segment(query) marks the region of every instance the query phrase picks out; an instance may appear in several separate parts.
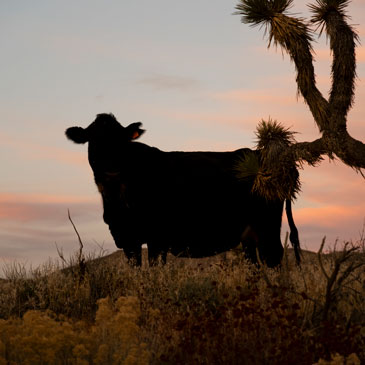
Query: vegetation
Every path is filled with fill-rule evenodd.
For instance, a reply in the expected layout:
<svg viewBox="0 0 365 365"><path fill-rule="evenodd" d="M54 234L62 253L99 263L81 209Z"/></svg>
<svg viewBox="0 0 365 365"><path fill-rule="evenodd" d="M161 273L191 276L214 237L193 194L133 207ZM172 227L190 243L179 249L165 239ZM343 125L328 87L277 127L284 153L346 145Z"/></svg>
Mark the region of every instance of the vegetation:
<svg viewBox="0 0 365 365"><path fill-rule="evenodd" d="M259 268L248 263L239 251L216 257L199 260L169 257L165 266L146 267L146 259L141 269L127 265L121 250L111 255L85 258L79 252L69 260L45 265L41 268L28 272L16 265L6 268L6 279L0 282L0 364L209 364L344 364L359 364L365 362L365 278L364 239L357 245L346 244L340 249L324 254L322 246L318 255L305 251L302 267L296 266L293 251L286 249L282 269Z"/></svg>
<svg viewBox="0 0 365 365"><path fill-rule="evenodd" d="M170 258L166 265L134 267L127 264L120 252L107 256L86 259L82 253L82 243L79 237L80 251L67 262L60 251L61 263L51 263L30 272L16 265L5 270L5 280L0 280L0 364L247 364L365 364L365 239L355 246L347 242L338 250L336 246L327 254L323 254L324 240L317 255L306 252L301 266L296 265L293 253L286 248L282 267L276 270L250 265L240 252L204 260ZM333 56L332 85L329 100L325 99L316 87L311 44L313 38L308 24L302 19L285 15L293 0L240 0L237 9L244 23L255 25L266 24L270 42L280 46L288 52L296 67L298 90L308 105L322 135L317 141L295 143L292 134L278 124L262 122L258 129L258 148L263 150L264 161L260 167L254 159L240 171L242 179L256 173L255 189L259 191L281 191L270 185L281 185L278 175L294 177L280 198L293 198L300 188L296 167L304 162L314 165L322 159L321 155L336 156L359 172L365 167L365 144L350 137L346 128L348 112L353 103L354 94L356 33L346 22L345 9L349 0L316 0L316 5L312 5L312 23L321 27L328 35ZM273 129L283 137L278 142L272 141ZM289 197L284 196L289 189Z"/></svg>
<svg viewBox="0 0 365 365"><path fill-rule="evenodd" d="M242 23L254 26L264 26L268 37L269 46L273 44L280 47L289 55L295 66L298 94L303 97L311 112L314 120L321 134L320 138L314 141L297 143L287 138L288 131L282 127L279 135L284 133L284 140L291 143L276 143L271 137L272 132L277 132L278 123L262 122L258 129L259 142L257 148L264 151L262 164L258 171L254 188L267 197L277 193L279 199L283 192L276 187L280 184L280 175L283 175L282 182L286 182L287 175L293 180L289 186L293 191L291 198L293 198L299 187L292 172L294 166L301 166L305 163L315 166L323 159L322 155L327 155L331 159L337 158L360 173L365 177L362 171L365 167L365 145L362 141L352 138L347 130L347 119L348 113L354 102L356 71L355 49L358 38L356 31L349 25L346 9L351 0L313 0L314 4L308 5L312 15L310 21L290 15L288 11L293 4L294 0L239 0L235 14L241 15ZM331 72L332 80L332 86L328 100L321 94L316 85L312 44L314 37L313 27L321 28L320 33L325 32L328 37L333 59ZM246 175L247 169L243 168L243 174ZM262 133L266 128L270 133Z"/></svg>

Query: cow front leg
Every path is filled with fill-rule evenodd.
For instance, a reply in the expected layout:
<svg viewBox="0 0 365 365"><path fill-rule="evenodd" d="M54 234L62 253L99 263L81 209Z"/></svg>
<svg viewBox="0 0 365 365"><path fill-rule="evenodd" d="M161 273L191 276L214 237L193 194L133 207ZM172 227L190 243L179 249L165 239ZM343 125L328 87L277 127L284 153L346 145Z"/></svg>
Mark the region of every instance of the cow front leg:
<svg viewBox="0 0 365 365"><path fill-rule="evenodd" d="M141 267L142 258L141 247L141 243L137 241L136 237L131 237L128 230L122 230L120 226L114 223L115 224L109 224L109 229L116 245L119 249L123 249L125 255L129 262L129 263L134 264Z"/></svg>
<svg viewBox="0 0 365 365"><path fill-rule="evenodd" d="M128 247L123 247L123 250L126 257L129 263L129 264L139 266L141 266L142 262L142 258L141 245L136 245L136 246L132 248Z"/></svg>

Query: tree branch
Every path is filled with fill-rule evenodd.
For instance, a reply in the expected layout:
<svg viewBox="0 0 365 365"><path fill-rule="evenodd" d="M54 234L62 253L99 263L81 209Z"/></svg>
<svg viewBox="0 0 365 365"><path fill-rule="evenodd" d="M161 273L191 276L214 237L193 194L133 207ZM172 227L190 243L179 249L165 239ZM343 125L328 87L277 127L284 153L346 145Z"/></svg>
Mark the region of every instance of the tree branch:
<svg viewBox="0 0 365 365"><path fill-rule="evenodd" d="M341 161L361 173L361 169L365 169L365 144L360 141L355 139L349 135L347 131L343 131L340 136L335 139L335 145L333 148L334 153L339 157Z"/></svg>
<svg viewBox="0 0 365 365"><path fill-rule="evenodd" d="M311 142L299 142L294 144L289 147L287 153L292 155L294 160L299 162L301 164L305 162L312 166L315 166L324 159L321 156L327 153L326 145L323 138L320 138L316 140Z"/></svg>
<svg viewBox="0 0 365 365"><path fill-rule="evenodd" d="M291 3L293 1L287 1L286 7L283 6L275 8L276 3L281 4L282 2L258 0L240 0L240 3L235 7L238 11L234 14L242 14L242 22L254 25L265 24L269 32L269 47L272 41L275 45L279 44L289 55L295 64L297 75L298 92L303 95L305 101L308 105L320 131L329 130L329 102L324 98L316 86L315 75L313 64L312 49L311 43L312 39L311 33L308 27L302 19L288 16L283 13Z"/></svg>
<svg viewBox="0 0 365 365"><path fill-rule="evenodd" d="M270 39L273 38L286 50L295 65L297 75L296 80L298 87L298 92L303 96L305 101L308 105L315 120L321 132L322 131L328 129L329 117L328 103L316 86L314 67L313 65L312 48L310 42L312 40L307 26L302 20L280 14L272 20L271 24Z"/></svg>
<svg viewBox="0 0 365 365"><path fill-rule="evenodd" d="M290 156L301 164L305 162L312 166L316 165L324 159L321 156L326 154L331 156L332 152L343 162L347 165L355 169L356 171L361 173L361 169L365 169L365 144L360 141L355 139L349 135L347 131L344 130L340 132L337 131L324 133L323 137L311 142L301 142L293 144L284 152L285 157Z"/></svg>
<svg viewBox="0 0 365 365"><path fill-rule="evenodd" d="M357 34L346 22L345 8L348 4L349 0L316 0L317 5L308 5L313 14L312 23L317 24L325 30L330 40L330 48L333 53L332 74L332 85L329 102L331 111L331 121L334 126L346 126L346 116L353 103L354 95L356 73L355 42L358 38Z"/></svg>

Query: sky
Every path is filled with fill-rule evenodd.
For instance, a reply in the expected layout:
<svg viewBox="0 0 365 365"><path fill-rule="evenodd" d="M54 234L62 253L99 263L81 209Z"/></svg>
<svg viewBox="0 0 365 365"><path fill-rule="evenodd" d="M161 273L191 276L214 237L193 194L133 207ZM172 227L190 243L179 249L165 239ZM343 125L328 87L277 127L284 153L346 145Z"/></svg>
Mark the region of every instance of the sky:
<svg viewBox="0 0 365 365"><path fill-rule="evenodd" d="M140 141L167 151L175 150L192 151L196 150L223 151L255 146L255 129L260 120L271 118L296 131L297 141L311 141L321 136L302 97L297 98L294 67L288 56L273 47L268 49L264 29L250 27L241 23L239 15L233 15L238 0L154 0L125 1L69 0L56 1L41 0L0 2L0 167L0 268L15 262L34 267L58 256L56 246L68 257L78 249L78 241L67 214L68 209L88 252L100 251L100 247L110 253L117 249L102 218L102 205L87 159L87 146L74 144L66 139L64 132L69 126L88 126L98 113L112 112L124 126L140 120L146 132ZM330 163L327 158L319 167L301 169L302 192L294 204L293 211L303 248L316 251L325 235L329 246L336 241L359 241L365 220L365 183L361 176L338 160ZM348 116L348 130L353 137L365 142L365 47L365 1L353 0L348 8L348 13L360 36L360 44L357 49L357 74L355 104ZM331 85L330 72L331 55L324 35L314 43L318 87L326 98ZM307 0L295 0L291 12L308 18ZM285 216L283 220L283 237L288 229Z"/></svg>

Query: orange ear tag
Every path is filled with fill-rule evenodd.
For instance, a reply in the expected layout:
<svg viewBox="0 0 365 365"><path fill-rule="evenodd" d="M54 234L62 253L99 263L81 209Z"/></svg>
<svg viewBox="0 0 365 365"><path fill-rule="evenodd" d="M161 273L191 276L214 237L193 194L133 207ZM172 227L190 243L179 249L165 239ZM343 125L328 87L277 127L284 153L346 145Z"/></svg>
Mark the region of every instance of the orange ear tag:
<svg viewBox="0 0 365 365"><path fill-rule="evenodd" d="M134 139L138 138L140 134L139 133L138 131L135 131L132 136L132 139Z"/></svg>

